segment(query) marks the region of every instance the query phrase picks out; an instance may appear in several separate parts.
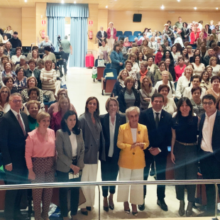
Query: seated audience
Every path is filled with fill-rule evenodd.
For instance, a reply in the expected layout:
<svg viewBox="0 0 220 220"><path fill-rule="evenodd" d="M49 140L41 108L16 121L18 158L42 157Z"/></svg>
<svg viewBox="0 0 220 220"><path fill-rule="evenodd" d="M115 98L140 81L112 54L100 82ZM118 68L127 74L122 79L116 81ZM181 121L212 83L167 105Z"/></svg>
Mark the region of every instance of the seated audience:
<svg viewBox="0 0 220 220"><path fill-rule="evenodd" d="M169 74L171 74L167 71L163 71L162 74L162 80L157 82L154 87L158 92L158 89L161 84L162 85L167 85L170 89L167 97L170 98L174 98L175 96L175 87L173 81L169 81Z"/></svg>
<svg viewBox="0 0 220 220"><path fill-rule="evenodd" d="M14 81L13 77L12 77L8 76L10 77L5 77L3 81L4 85L9 88L11 94L16 93L18 93L17 87L15 86L14 85Z"/></svg>
<svg viewBox="0 0 220 220"><path fill-rule="evenodd" d="M44 51L45 53L43 59L45 62L45 64L47 60L49 60L53 62L56 62L56 58L54 53L51 52L51 48L47 46L45 48L44 46Z"/></svg>
<svg viewBox="0 0 220 220"><path fill-rule="evenodd" d="M123 69L124 61L122 53L120 50L120 45L117 43L115 43L112 51L110 55L110 56L112 63L112 68L116 69L117 70L117 74L119 74L120 70Z"/></svg>
<svg viewBox="0 0 220 220"><path fill-rule="evenodd" d="M124 42L123 46L128 48L132 46L132 45L131 41L130 43L128 37L125 37L124 40Z"/></svg>
<svg viewBox="0 0 220 220"><path fill-rule="evenodd" d="M50 105L49 110L48 108L48 112L51 116L51 118L53 114L59 111L59 100L61 97L65 97L69 99L68 95L68 91L65 89L60 89L58 92L56 98L57 96L56 102ZM70 110L74 111L75 113L76 111L76 110L72 103L70 103Z"/></svg>
<svg viewBox="0 0 220 220"><path fill-rule="evenodd" d="M0 74L3 70L4 72L4 64L7 62L9 62L9 57L5 55L4 54L1 58L0 69Z"/></svg>
<svg viewBox="0 0 220 220"><path fill-rule="evenodd" d="M194 54L192 50L192 46L190 45L187 46L187 51L188 57L189 59L194 56Z"/></svg>
<svg viewBox="0 0 220 220"><path fill-rule="evenodd" d="M212 68L212 76L220 76L220 65L216 63L218 62L216 61L218 61L216 57L211 57L209 61L209 64Z"/></svg>
<svg viewBox="0 0 220 220"><path fill-rule="evenodd" d="M164 50L161 44L159 47L159 49L156 54L155 58L155 62L157 66L161 61L164 53Z"/></svg>
<svg viewBox="0 0 220 220"><path fill-rule="evenodd" d="M156 71L158 68L158 67L154 62L154 58L150 56L150 58L149 56L147 60L148 68L147 66L148 71L152 73L153 77L155 75Z"/></svg>
<svg viewBox="0 0 220 220"><path fill-rule="evenodd" d="M212 77L210 77L208 72L205 70L201 75L201 81L200 86L201 88L205 88L207 91L211 86L210 78Z"/></svg>
<svg viewBox="0 0 220 220"><path fill-rule="evenodd" d="M29 67L26 60L26 56L22 55L20 58L20 63L18 63L15 67L15 71L19 68L23 68L25 72Z"/></svg>
<svg viewBox="0 0 220 220"><path fill-rule="evenodd" d="M193 46L191 47L196 47L196 43L199 38L199 32L195 26L193 29L192 27L192 32L190 34L190 44Z"/></svg>
<svg viewBox="0 0 220 220"><path fill-rule="evenodd" d="M125 68L123 71L122 69L117 78L117 80L113 88L112 92L111 96L112 94L112 96L117 98L121 90L125 87L124 82L125 80L129 75L128 71Z"/></svg>
<svg viewBox="0 0 220 220"><path fill-rule="evenodd" d="M126 115L128 119L128 123L120 126L119 131L117 143L118 148L121 150L118 163L119 167L119 181L138 180L144 180L144 167L146 166L144 150L149 146L149 141L148 136L147 127L138 123L140 111L138 107L129 107L126 111ZM130 213L129 200L132 207L132 213L134 216L138 216L137 205L143 204L143 187L136 185L128 186L123 186L119 185L118 188L118 195L117 200L124 203L124 210L126 213ZM130 201L129 198L129 192L130 194ZM131 160L133 161L131 164Z"/></svg>
<svg viewBox="0 0 220 220"><path fill-rule="evenodd" d="M4 86L0 89L0 118L6 113L10 110L10 106L9 102L10 92L9 88L6 86ZM1 112L3 112L3 114L2 114Z"/></svg>
<svg viewBox="0 0 220 220"><path fill-rule="evenodd" d="M37 121L37 116L40 108L40 104L39 102L35 100L30 100L32 101L28 101L26 106L29 113L28 117L29 129L31 131L32 131L38 127L39 125Z"/></svg>
<svg viewBox="0 0 220 220"><path fill-rule="evenodd" d="M191 89L193 88L200 87L201 80L200 77L201 76L195 75L191 78L191 86L190 86L186 88L185 89L183 93L183 97L187 97L188 99L192 99ZM202 98L205 94L206 93L206 89L204 88L202 88L201 97L199 98L203 99Z"/></svg>
<svg viewBox="0 0 220 220"><path fill-rule="evenodd" d="M38 87L39 88L41 89L42 87L40 78L41 72L40 70L36 69L36 61L34 59L30 59L28 62L29 67L26 71L25 69L25 76L29 78L30 77L32 76L36 78L37 79Z"/></svg>
<svg viewBox="0 0 220 220"><path fill-rule="evenodd" d="M178 62L178 59L181 55L180 51L177 51L177 49L176 45L173 45L171 48L171 52L174 62L174 64Z"/></svg>
<svg viewBox="0 0 220 220"><path fill-rule="evenodd" d="M175 72L174 67L171 62L170 58L166 58L165 61L165 66L166 64L165 70L169 72L170 72L171 76L172 76L174 81L176 81L176 76Z"/></svg>
<svg viewBox="0 0 220 220"><path fill-rule="evenodd" d="M142 80L142 85L140 91L139 89L140 95L140 109L143 110L149 109L148 108L149 104L151 100L151 98L157 91L153 85L153 84L150 77L149 76L145 76Z"/></svg>
<svg viewBox="0 0 220 220"><path fill-rule="evenodd" d="M197 75L201 76L202 72L205 70L205 66L202 62L201 64L201 60L200 55L196 55L194 56L195 60L195 63L192 63L193 67L194 65L193 75Z"/></svg>
<svg viewBox="0 0 220 220"><path fill-rule="evenodd" d="M193 115L193 108L191 103L189 99L184 97L179 100L177 109L177 113L172 120L172 130L171 159L174 164L175 168L174 176L176 180L192 180L197 179L197 171L198 167L197 162L198 162L197 151L198 153L197 145L197 141L198 117ZM180 203L178 212L181 217L186 214L187 218L193 214L192 210L195 199L196 185L176 185L176 196ZM188 204L185 212L185 207L184 196L185 188L187 191Z"/></svg>
<svg viewBox="0 0 220 220"><path fill-rule="evenodd" d="M125 113L126 109L127 109L132 106L136 106L139 107L140 105L140 98L139 91L134 88L135 81L132 76L128 77L127 77L124 82L125 86L120 92L118 96L119 107L119 111L122 113Z"/></svg>
<svg viewBox="0 0 220 220"><path fill-rule="evenodd" d="M29 52L27 56L27 61L30 61L28 60L33 59L33 53L32 55L33 51L35 51L37 52L37 57L39 56L38 52L39 54L39 50L38 46L33 46L32 49L33 50ZM36 53L34 54L36 55ZM36 56L34 57L36 58ZM36 60L36 62L37 62L37 61Z"/></svg>
<svg viewBox="0 0 220 220"><path fill-rule="evenodd" d="M70 110L70 101L68 97L63 96L60 98L59 99L58 104L59 102L58 109L60 111L53 113L53 114L51 118L51 126L50 124L51 130L52 128L55 132L61 128L61 121L66 112Z"/></svg>
<svg viewBox="0 0 220 220"><path fill-rule="evenodd" d="M61 124L61 128L56 133L56 140L57 162L56 160L57 166L56 165L57 180L60 182L69 182L73 184L81 181L82 170L84 167L84 158L85 146L84 144L82 130L80 130L77 114L73 111L68 110L62 118ZM64 220L69 220L68 213L68 191L71 190L70 199L71 220L76 220L77 210L78 212L79 195L79 191L80 187L72 187L70 188L59 188L59 200L61 215ZM72 177L70 178L71 173Z"/></svg>
<svg viewBox="0 0 220 220"><path fill-rule="evenodd" d="M204 112L205 114L205 110L204 110L201 98L200 99L202 89L200 88L202 87L195 87L197 88L192 88L191 91L192 95L192 99L190 100L193 108L193 113L195 113L200 119L202 115Z"/></svg>
<svg viewBox="0 0 220 220"><path fill-rule="evenodd" d="M194 70L190 67L192 66L187 66L184 71L184 75L183 73L182 75L179 79L177 83L176 92L176 98L179 99L183 96L183 93L186 87L189 87L191 83L191 79L193 71Z"/></svg>
<svg viewBox="0 0 220 220"><path fill-rule="evenodd" d="M133 66L132 67L132 71L136 73L137 74L140 70L140 68L137 62L136 63L137 58L136 54L132 53L131 53L128 58L128 60L130 60L132 62Z"/></svg>
<svg viewBox="0 0 220 220"><path fill-rule="evenodd" d="M101 46L99 48L99 56L102 56L105 62L105 63L109 63L109 55L110 49L107 44L106 40L102 40L101 42Z"/></svg>
<svg viewBox="0 0 220 220"><path fill-rule="evenodd" d="M37 66L36 69L41 70L45 67L45 63L44 60L40 59L42 60L40 60L37 62Z"/></svg>
<svg viewBox="0 0 220 220"><path fill-rule="evenodd" d="M172 67L174 64L174 59L172 54L171 51L167 50L166 51L165 50L162 58L162 61L165 61L168 57L170 59Z"/></svg>
<svg viewBox="0 0 220 220"><path fill-rule="evenodd" d="M139 66L140 69L140 65L144 62L145 62L143 53L141 52L139 52L137 60L137 62Z"/></svg>
<svg viewBox="0 0 220 220"><path fill-rule="evenodd" d="M108 113L100 116L100 119L104 136L105 140L105 145L106 161L101 161L101 171L102 181L116 181L117 179L119 169L118 162L120 151L118 147L117 146L117 141L118 133L120 125L122 125L126 123L126 118L124 115L120 115L118 112L119 108L119 104L116 98L109 98L106 102L106 109ZM103 186L102 189L104 199L103 203L103 207L104 211L108 212L110 210L108 209L114 210L114 206L113 197L115 193L115 186ZM110 195L109 198L107 198L109 194L110 191Z"/></svg>
<svg viewBox="0 0 220 220"><path fill-rule="evenodd" d="M139 85L138 78L138 73L132 70L133 64L134 63L130 60L127 60L125 63L125 70L128 72L129 76L133 77L134 81L135 79L134 84L135 82L134 87L136 89L138 89Z"/></svg>
<svg viewBox="0 0 220 220"><path fill-rule="evenodd" d="M216 100L220 95L220 90L219 86L220 84L220 80L219 76L213 76L211 79L211 86L206 92L206 94L210 94L214 96Z"/></svg>
<svg viewBox="0 0 220 220"><path fill-rule="evenodd" d="M38 83L37 84L37 80L34 76L30 76L29 78L28 76L27 83L27 88L22 90L21 93L23 103L27 102L29 99L28 93L28 89L32 88L37 87ZM43 102L43 92L40 88L39 91L39 95L37 100L41 102ZM54 100L55 99L54 96L54 94L52 99Z"/></svg>
<svg viewBox="0 0 220 220"><path fill-rule="evenodd" d="M208 55L203 58L203 62L205 65L206 66L210 65L209 64L209 61L212 56L214 56L214 52L215 53L213 49L208 49L207 53L208 51Z"/></svg>
<svg viewBox="0 0 220 220"><path fill-rule="evenodd" d="M13 64L11 62L7 62L5 63L4 64L4 71L2 71L2 79L3 81L5 77L12 77L15 82L16 78L16 75L14 71L13 70Z"/></svg>
<svg viewBox="0 0 220 220"><path fill-rule="evenodd" d="M160 85L158 89L158 93L162 94L164 98L164 100L163 109L170 114L173 115L173 113L177 110L175 102L174 102L173 98L168 98L169 90L170 92L170 87L166 85ZM149 108L152 107L152 103L150 103Z"/></svg>
<svg viewBox="0 0 220 220"><path fill-rule="evenodd" d="M32 50L31 56L32 55L30 59L28 60L33 59L36 63L40 60L41 60L40 56L39 55L38 50L34 50L36 49Z"/></svg>
<svg viewBox="0 0 220 220"><path fill-rule="evenodd" d="M39 127L28 133L28 137L26 141L25 152L25 157L26 163L28 170L28 179L33 183L49 183L54 182L55 172L55 153L56 155L55 148L55 134L53 130L48 128L50 124L50 116L47 112L42 112L37 114L37 120ZM33 200L34 212L35 219L49 219L48 213L52 197L53 189L51 188L45 188L41 189L32 189ZM42 213L41 210L41 203L42 205Z"/></svg>
<svg viewBox="0 0 220 220"><path fill-rule="evenodd" d="M11 58L13 54L12 53L12 43L11 45L10 41L9 41L5 43L4 48L5 46L4 54L10 58Z"/></svg>
<svg viewBox="0 0 220 220"><path fill-rule="evenodd" d="M174 66L175 74L175 81L178 81L179 79L182 75L182 73L183 73L186 66L184 62L184 61L183 57L179 57L178 59L178 63L177 61L175 68Z"/></svg>
<svg viewBox="0 0 220 220"><path fill-rule="evenodd" d="M28 77L24 76L24 70L23 68L19 68L16 70L16 74L17 76L14 82L14 86L17 87L17 92L21 93L22 90L26 88L27 88L27 78Z"/></svg>
<svg viewBox="0 0 220 220"><path fill-rule="evenodd" d="M28 115L29 115L29 113L27 107L27 103L30 101L35 100L33 101L38 101L40 92L39 93L39 89L37 87L33 87L28 89L28 94L29 98L28 102L24 103L23 104L23 108L21 110ZM39 102L39 112L44 111L45 111L45 107L43 102Z"/></svg>
<svg viewBox="0 0 220 220"><path fill-rule="evenodd" d="M166 65L164 61L161 61L159 64L159 69L157 69L154 77L154 84L158 83L157 82L162 80L162 72L165 71L166 67ZM173 81L172 75L169 73L169 81Z"/></svg>
<svg viewBox="0 0 220 220"><path fill-rule="evenodd" d="M190 56L190 63L195 63L195 56L199 55L201 59L201 53L200 49L195 49L194 54L191 58ZM188 55L188 54L187 53L187 55Z"/></svg>
<svg viewBox="0 0 220 220"><path fill-rule="evenodd" d="M12 46L12 48L22 47L22 43L20 39L18 37L18 32L15 31L13 34L11 39L9 40Z"/></svg>
<svg viewBox="0 0 220 220"><path fill-rule="evenodd" d="M45 68L41 70L40 78L42 85L42 89L44 90L48 90L53 92L54 93L55 93L56 87L56 85L55 84L57 79L55 70L53 69L52 68L52 61L50 60L46 60L45 63Z"/></svg>
<svg viewBox="0 0 220 220"><path fill-rule="evenodd" d="M15 51L16 54L11 57L11 60L15 66L16 65L19 63L20 63L20 59L22 55L21 52L22 48L21 47L17 47Z"/></svg>
<svg viewBox="0 0 220 220"><path fill-rule="evenodd" d="M50 41L49 36L45 36L45 39L39 44L39 48L43 48L47 47L52 48L53 46L52 42Z"/></svg>
<svg viewBox="0 0 220 220"><path fill-rule="evenodd" d="M145 61L141 64L140 69L140 71L137 75L138 83L139 81L140 85L139 87L141 87L143 78L146 76L147 76L152 80L150 81L154 82L154 78L152 73L147 69L148 65L146 61Z"/></svg>
<svg viewBox="0 0 220 220"><path fill-rule="evenodd" d="M13 31L11 28L11 26L9 26L5 29L4 33L8 33L12 35L13 35L14 32Z"/></svg>

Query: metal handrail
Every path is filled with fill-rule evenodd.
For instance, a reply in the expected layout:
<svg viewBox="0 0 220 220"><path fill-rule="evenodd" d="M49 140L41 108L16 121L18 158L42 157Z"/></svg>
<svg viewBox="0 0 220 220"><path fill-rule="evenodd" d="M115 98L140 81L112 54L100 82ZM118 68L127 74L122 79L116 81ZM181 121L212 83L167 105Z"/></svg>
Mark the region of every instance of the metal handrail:
<svg viewBox="0 0 220 220"><path fill-rule="evenodd" d="M203 179L201 180L168 180L164 181L164 180L149 181L145 180L139 181L116 181L88 182L60 182L46 183L24 184L4 185L0 185L0 191L5 190L11 190L28 189L49 188L64 188L75 187L92 186L96 186L98 187L99 197L99 220L101 219L100 210L100 186L104 186L123 185L173 185L192 185L211 184L215 185L216 197L215 215L215 219L219 219L217 218L218 192L218 184L220 184L220 179L214 179L206 180L208 179Z"/></svg>

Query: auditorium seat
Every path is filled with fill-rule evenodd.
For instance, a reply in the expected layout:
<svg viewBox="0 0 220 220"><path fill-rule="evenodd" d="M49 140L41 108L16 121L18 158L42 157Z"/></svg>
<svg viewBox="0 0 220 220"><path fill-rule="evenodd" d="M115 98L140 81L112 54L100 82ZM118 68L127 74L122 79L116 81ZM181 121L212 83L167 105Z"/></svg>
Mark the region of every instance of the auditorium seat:
<svg viewBox="0 0 220 220"><path fill-rule="evenodd" d="M133 34L132 33L131 31L125 31L124 34L124 36L128 37Z"/></svg>
<svg viewBox="0 0 220 220"><path fill-rule="evenodd" d="M120 37L118 36L123 35L123 32L121 31L117 31L116 36L116 37Z"/></svg>
<svg viewBox="0 0 220 220"><path fill-rule="evenodd" d="M141 35L141 31L134 31L134 36L139 36L140 33Z"/></svg>
<svg viewBox="0 0 220 220"><path fill-rule="evenodd" d="M129 42L134 42L136 37L137 36L131 35L129 37L128 35Z"/></svg>
<svg viewBox="0 0 220 220"><path fill-rule="evenodd" d="M118 40L125 40L123 39L127 36L121 35L119 37L118 35Z"/></svg>

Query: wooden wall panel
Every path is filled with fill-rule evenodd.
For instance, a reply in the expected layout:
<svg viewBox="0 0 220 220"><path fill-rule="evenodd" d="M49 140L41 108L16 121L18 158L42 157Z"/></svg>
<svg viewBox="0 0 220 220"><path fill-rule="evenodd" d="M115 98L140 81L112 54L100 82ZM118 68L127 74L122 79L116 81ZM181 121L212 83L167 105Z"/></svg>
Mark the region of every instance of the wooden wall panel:
<svg viewBox="0 0 220 220"><path fill-rule="evenodd" d="M204 24L209 22L210 20L214 20L214 24L216 24L220 20L218 11L211 12L209 11L203 12L205 11L149 11L119 11L109 10L108 15L108 22L112 21L117 30L124 31L128 30L129 31L143 31L145 27L151 28L153 30L158 30L162 31L163 29L163 25L168 21L166 20L171 20L172 24L173 25L174 25L180 15L182 17L183 21L189 22L203 20ZM137 22L133 22L133 14L136 13L142 13L142 21L138 23Z"/></svg>
<svg viewBox="0 0 220 220"><path fill-rule="evenodd" d="M45 2L43 3L36 3L36 8L35 6L36 12L36 37L35 39L36 43L41 42L42 40L41 36L40 35L40 31L44 30L47 36L47 24L46 9L47 3ZM46 20L46 25L42 25L42 19L45 20Z"/></svg>
<svg viewBox="0 0 220 220"><path fill-rule="evenodd" d="M1 16L0 23L0 29L1 27L4 31L6 28L6 27L10 25L12 27L13 31L17 31L18 32L18 36L22 41L22 30L21 19L22 21L21 12L21 8L0 8L0 18Z"/></svg>
<svg viewBox="0 0 220 220"><path fill-rule="evenodd" d="M31 8L22 8L22 42L23 46L30 46L31 44L35 44L36 30L36 12L35 7Z"/></svg>
<svg viewBox="0 0 220 220"><path fill-rule="evenodd" d="M100 27L103 27L105 31L107 29L108 25L108 10L106 9L99 9L98 14L98 29L99 31Z"/></svg>

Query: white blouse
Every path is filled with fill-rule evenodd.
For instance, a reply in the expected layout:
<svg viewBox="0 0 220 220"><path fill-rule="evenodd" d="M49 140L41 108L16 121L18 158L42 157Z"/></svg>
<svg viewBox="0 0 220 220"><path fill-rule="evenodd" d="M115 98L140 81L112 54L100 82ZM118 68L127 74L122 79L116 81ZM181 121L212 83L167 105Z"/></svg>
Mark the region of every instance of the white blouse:
<svg viewBox="0 0 220 220"><path fill-rule="evenodd" d="M77 144L76 135L72 133L74 132L71 131L71 135L69 136L72 148L72 157L73 157L77 156Z"/></svg>
<svg viewBox="0 0 220 220"><path fill-rule="evenodd" d="M180 52L176 52L175 55L172 51L171 53L172 55L175 63L179 62L178 61L178 59L181 55Z"/></svg>
<svg viewBox="0 0 220 220"><path fill-rule="evenodd" d="M205 65L202 63L198 64L200 65L198 66L194 63L191 64L194 66L193 75L197 75L201 76L202 73L205 69Z"/></svg>
<svg viewBox="0 0 220 220"><path fill-rule="evenodd" d="M182 75L177 82L176 95L176 96L179 100L182 96L185 88L188 87L189 87L190 82L190 78L189 81L183 73Z"/></svg>
<svg viewBox="0 0 220 220"><path fill-rule="evenodd" d="M213 71L212 72L212 76L215 76L220 74L220 66L218 63L214 68L212 65Z"/></svg>
<svg viewBox="0 0 220 220"><path fill-rule="evenodd" d="M133 64L132 71L136 73L140 72L140 68L137 62L134 62Z"/></svg>
<svg viewBox="0 0 220 220"><path fill-rule="evenodd" d="M19 61L20 63L21 56L22 56L21 54L18 58L17 55L13 55L11 59L14 64L18 63Z"/></svg>

